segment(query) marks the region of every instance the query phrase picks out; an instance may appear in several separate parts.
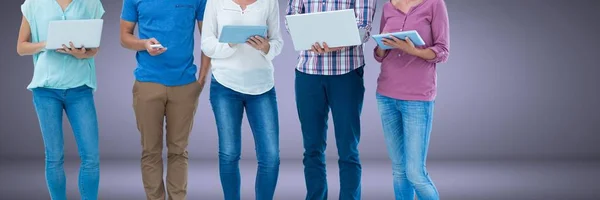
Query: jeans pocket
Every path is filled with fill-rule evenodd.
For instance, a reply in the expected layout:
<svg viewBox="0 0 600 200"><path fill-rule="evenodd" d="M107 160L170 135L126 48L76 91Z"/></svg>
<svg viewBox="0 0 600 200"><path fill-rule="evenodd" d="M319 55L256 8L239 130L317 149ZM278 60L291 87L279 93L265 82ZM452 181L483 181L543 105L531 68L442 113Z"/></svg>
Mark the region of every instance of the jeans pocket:
<svg viewBox="0 0 600 200"><path fill-rule="evenodd" d="M360 67L356 69L355 68L354 72L358 77L362 79L363 77L364 79L364 67Z"/></svg>

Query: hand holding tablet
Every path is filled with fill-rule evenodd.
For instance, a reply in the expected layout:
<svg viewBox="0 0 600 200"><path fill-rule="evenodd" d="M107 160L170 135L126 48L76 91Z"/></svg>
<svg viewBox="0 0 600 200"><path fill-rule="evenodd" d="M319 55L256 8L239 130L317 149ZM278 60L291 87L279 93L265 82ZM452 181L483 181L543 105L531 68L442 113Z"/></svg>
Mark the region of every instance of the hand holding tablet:
<svg viewBox="0 0 600 200"><path fill-rule="evenodd" d="M402 49L404 44L400 41L405 41L408 45L417 46L424 46L425 43L416 30L410 30L412 31L407 31L391 33L385 33L377 35L372 36L380 48L384 50L398 48Z"/></svg>
<svg viewBox="0 0 600 200"><path fill-rule="evenodd" d="M222 29L219 38L219 42L222 43L237 44L241 44L249 42L254 36L259 36L263 39L267 37L267 33L268 27L266 26L245 26L229 25L225 25Z"/></svg>

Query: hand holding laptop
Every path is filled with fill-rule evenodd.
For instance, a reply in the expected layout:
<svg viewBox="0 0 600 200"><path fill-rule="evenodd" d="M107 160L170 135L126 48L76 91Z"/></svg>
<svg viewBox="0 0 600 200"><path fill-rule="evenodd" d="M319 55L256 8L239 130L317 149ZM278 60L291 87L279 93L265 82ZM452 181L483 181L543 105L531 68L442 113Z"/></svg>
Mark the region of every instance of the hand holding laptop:
<svg viewBox="0 0 600 200"><path fill-rule="evenodd" d="M341 50L342 49L346 47L337 47L331 48L326 44L328 43L324 42L323 43L322 47L318 42L313 45L311 50L308 51L310 51L319 54L327 53Z"/></svg>
<svg viewBox="0 0 600 200"><path fill-rule="evenodd" d="M60 49L55 50L60 53L72 55L78 59L83 59L90 58L94 56L98 48L94 48L86 49L83 45L79 48L75 47L73 43L74 42L69 42L69 46L63 44L61 49Z"/></svg>

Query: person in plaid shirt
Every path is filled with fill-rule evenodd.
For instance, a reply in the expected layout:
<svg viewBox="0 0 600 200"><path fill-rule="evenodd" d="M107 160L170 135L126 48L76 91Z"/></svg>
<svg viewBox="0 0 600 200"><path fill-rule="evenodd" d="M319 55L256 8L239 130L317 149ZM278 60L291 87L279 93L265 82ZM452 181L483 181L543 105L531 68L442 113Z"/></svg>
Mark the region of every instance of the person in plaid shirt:
<svg viewBox="0 0 600 200"><path fill-rule="evenodd" d="M334 123L336 142L339 156L340 180L339 200L360 199L361 193L361 166L359 157L358 146L360 138L360 117L365 91L363 77L365 63L364 58L363 45L331 48L324 44L315 43L312 50L300 52L296 70L295 88L297 108L302 130L304 147L304 157L303 161L307 193L306 200L320 200L327 199L327 188L325 158L328 114L331 108ZM368 40L376 7L376 0L289 0L287 15L353 9L357 17L357 25L361 33L363 43Z"/></svg>

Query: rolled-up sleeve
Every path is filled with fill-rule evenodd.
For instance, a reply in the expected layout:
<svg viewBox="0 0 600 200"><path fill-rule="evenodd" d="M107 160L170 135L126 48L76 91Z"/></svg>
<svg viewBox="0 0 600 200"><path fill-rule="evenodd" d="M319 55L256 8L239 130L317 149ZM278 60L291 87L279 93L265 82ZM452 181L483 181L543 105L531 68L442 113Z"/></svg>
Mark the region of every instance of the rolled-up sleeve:
<svg viewBox="0 0 600 200"><path fill-rule="evenodd" d="M201 42L201 49L205 54L207 56L214 59L220 59L227 58L231 56L236 52L236 48L231 47L226 43L220 43L218 39L218 26L216 16L216 9L217 5L215 5L216 1L214 0L208 0L207 3L202 25Z"/></svg>
<svg viewBox="0 0 600 200"><path fill-rule="evenodd" d="M273 1L272 4L271 11L269 12L269 16L267 20L268 28L268 36L270 48L268 53L264 54L264 52L260 51L264 55L266 59L270 61L274 59L278 55L281 53L283 46L283 40L281 36L280 26L279 5L278 1Z"/></svg>
<svg viewBox="0 0 600 200"><path fill-rule="evenodd" d="M376 45L374 49L374 57L377 62L381 63L389 53L389 50L385 51L385 54L382 56L378 56L377 53L377 49L380 48ZM380 22L380 28L379 32L381 33L382 32L384 28L386 23L387 23L387 19L382 13L382 16Z"/></svg>
<svg viewBox="0 0 600 200"><path fill-rule="evenodd" d="M364 43L368 41L370 37L370 33L374 16L376 9L376 0L356 0L354 9L356 17L357 17L357 24L362 37L362 42Z"/></svg>
<svg viewBox="0 0 600 200"><path fill-rule="evenodd" d="M304 14L304 8L303 1L301 0L288 0L288 6L286 11L286 15ZM289 28L288 26L287 19L285 19L285 27L288 32L289 32Z"/></svg>
<svg viewBox="0 0 600 200"><path fill-rule="evenodd" d="M440 1L434 5L432 17L432 26L433 42L433 46L429 47L436 55L436 57L427 61L434 63L442 63L447 61L449 56L449 47L450 43L449 38L449 21L446 4L443 0Z"/></svg>

